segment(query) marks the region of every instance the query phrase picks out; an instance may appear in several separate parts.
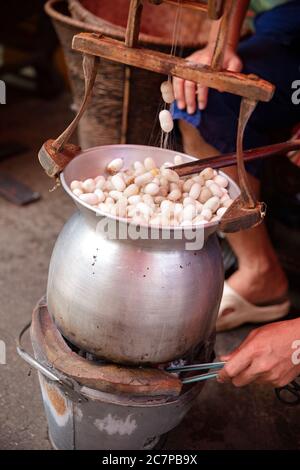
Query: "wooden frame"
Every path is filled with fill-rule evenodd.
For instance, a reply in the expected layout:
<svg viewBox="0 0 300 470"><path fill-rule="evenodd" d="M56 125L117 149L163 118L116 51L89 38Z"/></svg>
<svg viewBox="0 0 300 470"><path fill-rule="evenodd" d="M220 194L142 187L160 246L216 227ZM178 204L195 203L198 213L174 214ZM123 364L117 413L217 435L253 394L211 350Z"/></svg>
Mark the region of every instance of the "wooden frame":
<svg viewBox="0 0 300 470"><path fill-rule="evenodd" d="M259 78L254 75L248 75L226 71L216 71L210 67L197 64L167 54L138 47L127 47L123 42L98 35L94 33L81 33L73 37L72 48L83 53L99 56L105 59L148 70L163 74L176 76L184 79L193 81L207 87L213 88L223 92L228 92L251 99L261 101L268 101L272 98L274 91L274 86L268 82Z"/></svg>

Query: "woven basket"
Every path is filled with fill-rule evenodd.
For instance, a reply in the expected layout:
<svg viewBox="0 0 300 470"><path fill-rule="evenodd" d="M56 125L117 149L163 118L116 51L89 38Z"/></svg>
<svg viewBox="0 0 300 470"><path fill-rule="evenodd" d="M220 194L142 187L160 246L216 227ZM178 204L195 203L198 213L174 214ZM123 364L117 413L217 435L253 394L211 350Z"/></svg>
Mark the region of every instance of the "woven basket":
<svg viewBox="0 0 300 470"><path fill-rule="evenodd" d="M131 68L129 102L126 107L127 125L125 129L122 119L124 111L124 88L128 76L124 65L101 59L91 102L80 122L78 130L79 134L79 142L82 148L109 144L126 143L159 145L159 129L157 125L157 114L162 103L160 93L160 83L166 78L158 74L135 68ZM62 45L67 65L75 105L79 107L83 94L84 86L82 67L82 55L71 48L72 37L76 34L83 31L100 33L123 41L127 17L129 0L113 0L114 8L110 10L111 1L71 0L67 1L57 0L49 0L45 7L52 20ZM143 46L169 53L172 42L172 33L176 9L168 5L154 6L146 3L140 39ZM208 25L202 13L197 13L182 9L180 23L180 33L185 30L185 34L180 34L180 39L185 38L178 45L177 50L184 56L188 55L194 48L204 46ZM148 18L153 18L162 24L162 17L164 23L173 25L164 29L164 35L160 37L144 33L149 30L151 22ZM193 22L195 31L199 31L196 42L193 34L187 35ZM116 24L111 22L117 10ZM170 16L168 21L167 12Z"/></svg>

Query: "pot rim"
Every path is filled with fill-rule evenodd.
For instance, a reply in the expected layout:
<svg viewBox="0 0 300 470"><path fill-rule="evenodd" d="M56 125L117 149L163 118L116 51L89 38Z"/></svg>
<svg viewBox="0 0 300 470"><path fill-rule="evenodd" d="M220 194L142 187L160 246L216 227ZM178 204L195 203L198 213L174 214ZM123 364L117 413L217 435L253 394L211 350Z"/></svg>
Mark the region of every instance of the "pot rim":
<svg viewBox="0 0 300 470"><path fill-rule="evenodd" d="M172 156L179 155L189 159L190 161L197 160L197 158L186 154L182 152L177 152L173 150L160 148L152 146L129 144L114 144L110 145L107 145L91 147L83 150L66 166L64 171L60 175L60 179L62 186L65 191L73 200L77 207L85 207L90 213L94 213L98 217L105 217L118 223L123 223L127 225L144 227L142 228L146 229L158 230L160 234L163 230L167 230L171 233L181 233L187 231L203 230L211 232L216 231L221 219L220 220L197 225L194 224L182 226L161 226L145 224L136 224L126 218L116 216L103 212L98 208L94 208L82 200L72 192L66 181L64 173L67 168L77 159L90 152L90 151L110 149L124 149L124 147L138 149L150 149L162 151L169 155L172 154ZM223 171L219 171L221 175L224 175L229 181L230 187L237 193L236 198L240 192L238 185L227 175L225 175Z"/></svg>

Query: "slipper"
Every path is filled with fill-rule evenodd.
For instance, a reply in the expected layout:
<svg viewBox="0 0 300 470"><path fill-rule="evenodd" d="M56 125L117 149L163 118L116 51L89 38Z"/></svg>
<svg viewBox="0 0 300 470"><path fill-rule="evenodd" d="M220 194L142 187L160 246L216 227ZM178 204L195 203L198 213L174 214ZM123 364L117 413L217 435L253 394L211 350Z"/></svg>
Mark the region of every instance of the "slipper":
<svg viewBox="0 0 300 470"><path fill-rule="evenodd" d="M270 302L268 305L260 306L252 304L246 300L230 287L228 283L225 280L223 294L219 311L216 327L217 332L233 329L238 327L246 323L265 323L280 319L287 315L290 307L290 302L286 296L283 297L275 302Z"/></svg>

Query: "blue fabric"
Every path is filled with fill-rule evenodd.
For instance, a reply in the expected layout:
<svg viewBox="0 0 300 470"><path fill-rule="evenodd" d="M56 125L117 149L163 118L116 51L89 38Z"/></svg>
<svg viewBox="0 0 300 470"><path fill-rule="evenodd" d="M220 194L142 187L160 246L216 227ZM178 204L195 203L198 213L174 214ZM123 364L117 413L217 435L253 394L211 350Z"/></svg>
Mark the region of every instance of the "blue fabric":
<svg viewBox="0 0 300 470"><path fill-rule="evenodd" d="M268 103L259 103L246 128L244 139L244 148L247 149L277 142L287 137L293 126L300 122L300 105L293 104L291 98L293 90L291 86L294 80L300 79L300 0L295 0L256 16L255 22L256 34L242 41L238 48L238 53L243 63L243 73L254 73L276 85L276 89L273 99ZM208 96L208 104L204 111L197 110L193 115L189 115L185 110L179 110L174 102L173 115L174 119L183 119L189 122L197 128L206 141L223 153L235 151L237 126L240 102L240 97L210 89ZM255 176L260 178L263 162L253 162L247 165L247 170Z"/></svg>

